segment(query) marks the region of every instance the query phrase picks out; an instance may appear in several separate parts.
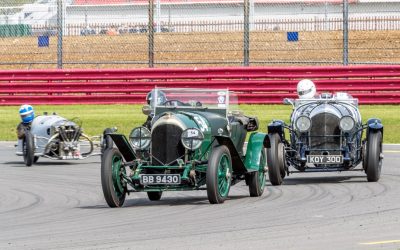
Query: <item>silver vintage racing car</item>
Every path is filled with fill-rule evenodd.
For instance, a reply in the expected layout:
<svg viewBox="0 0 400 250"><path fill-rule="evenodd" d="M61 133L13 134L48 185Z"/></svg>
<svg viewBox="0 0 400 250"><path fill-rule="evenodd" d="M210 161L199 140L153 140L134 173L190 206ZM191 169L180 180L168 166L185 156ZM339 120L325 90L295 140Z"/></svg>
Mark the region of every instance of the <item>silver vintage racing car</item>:
<svg viewBox="0 0 400 250"><path fill-rule="evenodd" d="M368 182L377 182L380 176L383 156L382 151L383 127L380 119L374 118L369 119L363 125L358 106L358 100L345 93L334 94L326 93L315 98L299 99L294 100L288 99L283 100L285 104L291 104L293 108L289 125L280 120L273 120L268 126L269 139L266 143L270 183L274 185L280 185L285 175L294 172L319 172L360 170L366 172ZM355 168L362 162L362 169ZM290 171L288 167L293 167L296 171ZM289 133L288 139L284 134Z"/></svg>
<svg viewBox="0 0 400 250"><path fill-rule="evenodd" d="M23 156L25 165L30 166L37 161L39 157L43 157L56 160L73 160L84 159L88 157L101 154L101 150L94 150L99 147L100 147L103 136L96 136L90 137L82 132L81 123L77 118L69 120L56 114L46 114L38 116L28 124L20 123L24 126L18 126L18 141L16 147L16 155Z"/></svg>

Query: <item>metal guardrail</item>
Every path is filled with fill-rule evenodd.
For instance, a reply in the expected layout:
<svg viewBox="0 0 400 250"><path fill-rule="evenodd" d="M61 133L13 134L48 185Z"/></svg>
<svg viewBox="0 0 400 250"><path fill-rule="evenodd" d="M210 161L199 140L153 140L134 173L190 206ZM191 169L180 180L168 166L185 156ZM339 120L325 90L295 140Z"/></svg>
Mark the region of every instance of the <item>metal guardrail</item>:
<svg viewBox="0 0 400 250"><path fill-rule="evenodd" d="M361 104L400 104L400 65L361 65L357 66L281 67L225 67L203 68L153 68L122 70L115 69L67 70L14 70L0 71L0 105L19 105L24 103L37 104L87 104L144 103L147 92L156 87L215 88L227 88L237 93L240 103L253 104L275 104L282 103L283 98L295 98L297 81L305 78L312 79L316 84L318 92L329 92L346 91L359 100Z"/></svg>

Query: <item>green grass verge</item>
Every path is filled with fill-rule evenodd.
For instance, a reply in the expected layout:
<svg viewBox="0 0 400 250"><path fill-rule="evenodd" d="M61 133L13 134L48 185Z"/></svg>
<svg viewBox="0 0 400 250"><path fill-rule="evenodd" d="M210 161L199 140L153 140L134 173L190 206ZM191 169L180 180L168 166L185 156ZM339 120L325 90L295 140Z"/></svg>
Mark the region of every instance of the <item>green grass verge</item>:
<svg viewBox="0 0 400 250"><path fill-rule="evenodd" d="M100 135L105 128L116 126L119 132L128 135L131 129L142 124L146 118L141 111L142 105L72 105L64 106L34 105L36 115L41 114L45 111L50 112L56 112L60 115L66 118L71 119L78 116L83 122L82 126L86 134L91 135ZM361 105L360 108L364 123L368 118L375 117L381 118L384 125L384 143L400 143L400 105ZM288 122L292 107L284 105L241 105L240 109L244 111L244 114L258 117L260 122L260 131L266 131L267 124L273 119L280 119ZM18 112L19 107L15 106L4 106L0 108L0 115L1 119L0 126L0 141L11 141L16 140L16 125L20 122Z"/></svg>

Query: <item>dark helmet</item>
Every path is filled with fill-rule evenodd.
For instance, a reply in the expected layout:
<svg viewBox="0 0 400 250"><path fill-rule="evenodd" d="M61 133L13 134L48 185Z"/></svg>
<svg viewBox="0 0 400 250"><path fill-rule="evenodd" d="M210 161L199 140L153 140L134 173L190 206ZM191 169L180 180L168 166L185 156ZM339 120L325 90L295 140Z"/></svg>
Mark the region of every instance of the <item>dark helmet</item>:
<svg viewBox="0 0 400 250"><path fill-rule="evenodd" d="M165 93L162 91L157 89L153 89L152 91L147 94L146 98L147 104L148 104L152 106L159 105L165 103L167 100ZM156 97L157 99L157 101L153 99Z"/></svg>

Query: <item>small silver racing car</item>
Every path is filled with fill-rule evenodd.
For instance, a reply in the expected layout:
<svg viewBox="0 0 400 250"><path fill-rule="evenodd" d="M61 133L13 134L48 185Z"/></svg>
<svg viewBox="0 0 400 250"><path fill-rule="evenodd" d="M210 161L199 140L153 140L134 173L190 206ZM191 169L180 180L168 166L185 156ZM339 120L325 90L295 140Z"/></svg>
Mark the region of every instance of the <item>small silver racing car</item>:
<svg viewBox="0 0 400 250"><path fill-rule="evenodd" d="M41 157L57 160L75 160L84 159L88 157L101 154L101 150L96 150L97 148L101 148L103 135L90 137L83 133L80 120L76 118L69 120L54 113L50 115L46 113L36 117L29 126L24 126L23 129L16 145L16 154L19 156L23 156L25 165L30 166L34 163Z"/></svg>

